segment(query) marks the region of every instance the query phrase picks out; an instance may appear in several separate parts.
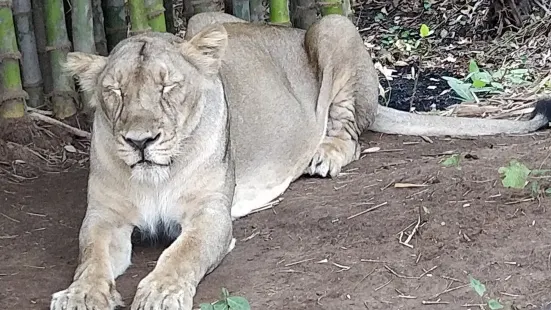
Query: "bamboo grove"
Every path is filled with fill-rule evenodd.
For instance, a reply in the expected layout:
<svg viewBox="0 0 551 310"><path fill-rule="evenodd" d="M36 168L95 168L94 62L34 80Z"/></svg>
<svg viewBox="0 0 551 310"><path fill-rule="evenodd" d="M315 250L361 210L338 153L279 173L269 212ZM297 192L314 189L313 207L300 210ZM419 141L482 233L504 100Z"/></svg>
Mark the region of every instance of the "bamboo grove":
<svg viewBox="0 0 551 310"><path fill-rule="evenodd" d="M63 67L68 51L78 51L106 55L115 45L126 37L148 31L167 32L175 32L175 3L170 0L0 0L0 118L13 119L24 117L30 108L50 109L55 118L62 120L75 115L79 108L79 103L88 100L78 89L73 78L64 73ZM284 26L292 26L305 29L321 15L333 14L350 15L350 3L344 0L271 0L267 3L263 0L184 0L176 5L184 8L182 16L184 19L201 12L212 11L224 11L251 22L268 23Z"/></svg>

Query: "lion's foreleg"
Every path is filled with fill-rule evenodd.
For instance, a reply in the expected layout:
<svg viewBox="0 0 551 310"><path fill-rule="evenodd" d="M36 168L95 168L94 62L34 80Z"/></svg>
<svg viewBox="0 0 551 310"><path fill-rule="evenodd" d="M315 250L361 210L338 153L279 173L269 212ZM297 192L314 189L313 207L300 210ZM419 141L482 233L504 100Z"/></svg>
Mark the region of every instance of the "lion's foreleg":
<svg viewBox="0 0 551 310"><path fill-rule="evenodd" d="M197 286L204 276L215 268L231 249L232 239L232 223L227 200L219 199L203 199L199 210L192 218L185 220L182 224L182 233L161 255L154 270L139 283L132 305L131 310L168 309L191 310Z"/></svg>
<svg viewBox="0 0 551 310"><path fill-rule="evenodd" d="M122 273L130 265L131 247L130 237L133 226L121 224L124 222L117 220L117 213L108 211L100 213L99 208L89 207L88 211L81 228L79 238L79 264L75 272L72 284L65 290L53 294L50 309L54 310L85 309L112 309L123 304L121 297L115 287L115 278Z"/></svg>

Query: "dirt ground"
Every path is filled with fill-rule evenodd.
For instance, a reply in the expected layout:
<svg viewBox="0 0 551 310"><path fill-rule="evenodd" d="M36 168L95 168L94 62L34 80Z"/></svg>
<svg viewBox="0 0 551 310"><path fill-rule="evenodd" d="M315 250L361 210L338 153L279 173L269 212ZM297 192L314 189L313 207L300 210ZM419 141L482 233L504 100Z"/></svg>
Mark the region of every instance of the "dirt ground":
<svg viewBox="0 0 551 310"><path fill-rule="evenodd" d="M364 135L364 148L380 147L381 151L368 154L348 167L343 175L335 179L303 178L294 183L283 196L283 201L272 209L251 215L235 222L236 247L216 270L206 277L198 288L196 303L217 300L221 286L226 288L233 294L244 296L249 300L253 309L477 309L484 301L468 285L470 275L484 283L491 298L499 298L502 304L512 304L518 309L540 309L541 305L551 300L551 247L549 243L551 219L546 209L550 199L531 200L527 194L502 187L497 169L515 158L532 168L549 167L551 132L542 132L527 136L471 139L434 139L428 141L415 137L390 136L371 133ZM85 211L87 169L75 167L63 172L42 172L35 179L13 183L3 176L0 183L0 309L47 309L51 294L68 286L76 265L79 226ZM135 245L133 264L116 282L127 304L131 302L137 283L151 270L162 248ZM442 152L461 152L460 168L441 166ZM406 247L399 242L400 232L405 231L401 240L407 239L419 218L422 222ZM413 183L425 186L412 188L396 188L394 183ZM379 206L370 212L361 212Z"/></svg>

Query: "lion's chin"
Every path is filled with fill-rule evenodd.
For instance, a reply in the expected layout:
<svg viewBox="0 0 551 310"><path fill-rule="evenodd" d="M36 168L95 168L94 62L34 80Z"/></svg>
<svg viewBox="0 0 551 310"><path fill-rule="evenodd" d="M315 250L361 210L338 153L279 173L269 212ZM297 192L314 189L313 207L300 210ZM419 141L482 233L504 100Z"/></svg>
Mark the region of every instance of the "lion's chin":
<svg viewBox="0 0 551 310"><path fill-rule="evenodd" d="M143 163L145 164L140 164L134 165L131 171L131 180L136 181L140 183L146 183L150 184L155 185L161 184L167 181L170 177L170 167L161 165L149 164Z"/></svg>

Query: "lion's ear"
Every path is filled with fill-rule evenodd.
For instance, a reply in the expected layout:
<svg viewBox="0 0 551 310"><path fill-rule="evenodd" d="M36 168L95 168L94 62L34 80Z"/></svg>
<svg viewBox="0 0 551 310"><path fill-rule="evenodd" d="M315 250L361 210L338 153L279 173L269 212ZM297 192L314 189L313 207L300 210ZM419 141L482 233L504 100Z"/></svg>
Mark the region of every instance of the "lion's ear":
<svg viewBox="0 0 551 310"><path fill-rule="evenodd" d="M194 36L188 41L182 43L182 53L192 61L201 71L207 75L217 74L221 64L221 60L224 55L228 39L227 33L224 27L220 24L213 24L205 28Z"/></svg>
<svg viewBox="0 0 551 310"><path fill-rule="evenodd" d="M79 52L72 52L68 53L66 62L64 66L64 71L71 76L77 76L82 90L86 92L92 90L95 86L97 78L104 68L107 62L107 57L91 54Z"/></svg>

